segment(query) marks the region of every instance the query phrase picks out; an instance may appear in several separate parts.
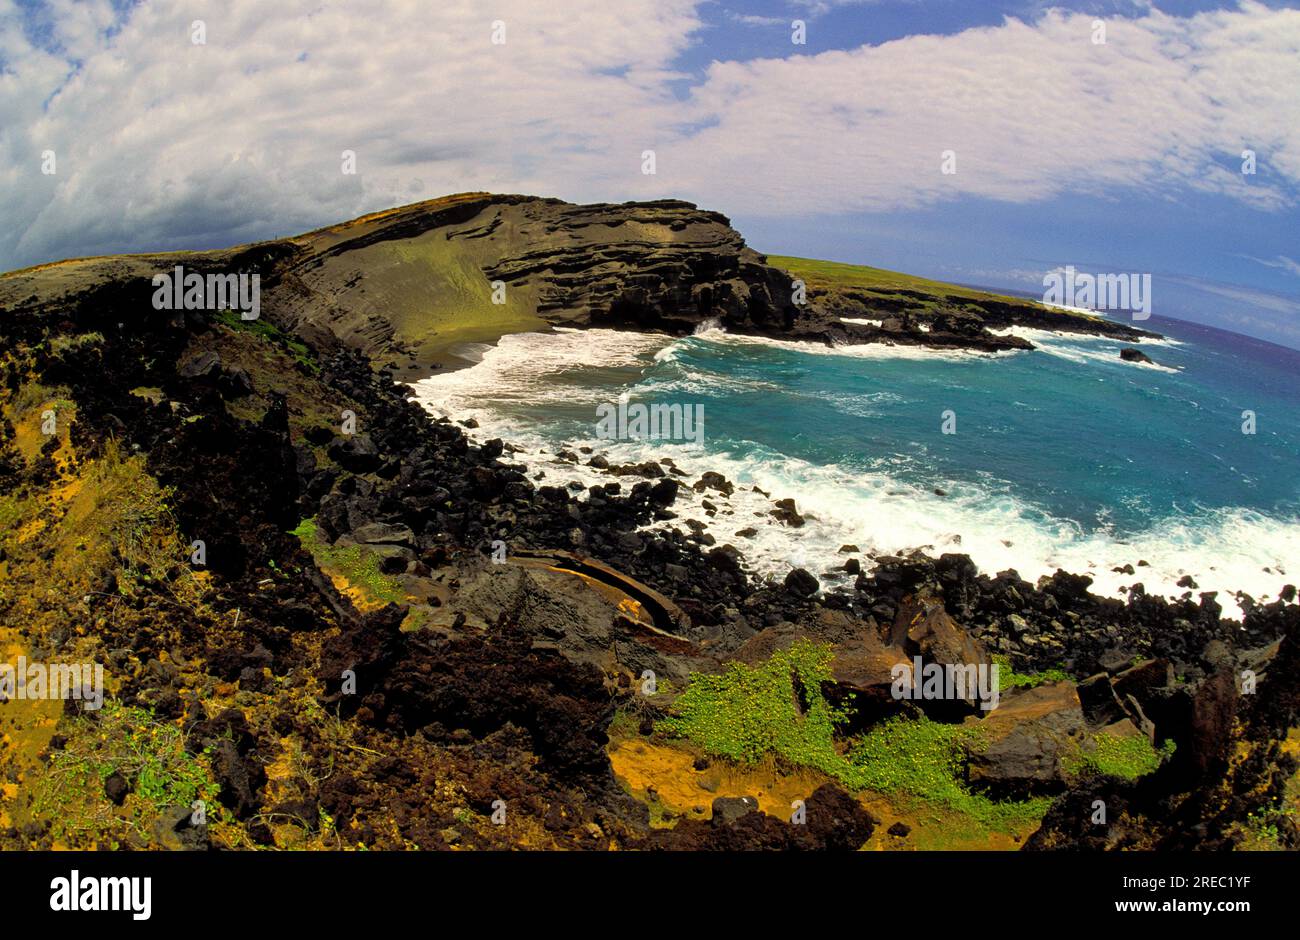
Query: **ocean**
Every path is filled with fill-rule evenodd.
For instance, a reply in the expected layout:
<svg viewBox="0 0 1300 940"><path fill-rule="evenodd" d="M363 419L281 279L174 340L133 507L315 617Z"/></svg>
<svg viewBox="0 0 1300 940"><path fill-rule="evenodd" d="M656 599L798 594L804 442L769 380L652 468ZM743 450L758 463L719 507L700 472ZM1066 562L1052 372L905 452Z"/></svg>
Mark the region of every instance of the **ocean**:
<svg viewBox="0 0 1300 940"><path fill-rule="evenodd" d="M617 464L669 457L695 481L704 470L718 470L737 486L731 499L683 490L672 525L698 519L718 541L736 545L756 574L783 577L793 567L806 567L830 586L852 580L832 571L842 565L844 543L875 554L963 552L989 575L1012 567L1030 581L1059 569L1092 576L1094 592L1116 596L1139 581L1149 593L1180 596L1179 580L1191 575L1198 592L1217 591L1227 614L1236 615L1235 591L1270 600L1300 573L1300 352L1188 322L1155 317L1141 325L1167 336L1139 346L1157 365L1124 362L1120 340L1018 329L1038 349L993 355L874 345L838 348L733 335L714 329L686 338L602 330L514 334L493 345L458 350L474 364L415 383L412 394L433 414L476 419L475 439L502 438L524 448L521 459L540 484L609 483L604 472L555 460L558 450L591 447ZM627 403L701 405L704 418L701 441L607 440L597 436L598 407ZM784 527L770 517L771 500L792 497L808 522L801 528ZM702 499L717 507L708 517Z"/></svg>

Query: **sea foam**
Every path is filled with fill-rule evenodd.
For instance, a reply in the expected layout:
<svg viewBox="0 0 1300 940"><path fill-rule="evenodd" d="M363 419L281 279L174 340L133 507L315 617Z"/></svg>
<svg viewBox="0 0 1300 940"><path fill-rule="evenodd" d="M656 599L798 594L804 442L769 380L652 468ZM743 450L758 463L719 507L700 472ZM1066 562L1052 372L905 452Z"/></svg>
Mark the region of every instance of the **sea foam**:
<svg viewBox="0 0 1300 940"><path fill-rule="evenodd" d="M1240 615L1232 595L1239 589L1258 599L1275 597L1287 580L1286 559L1300 558L1300 527L1247 509L1192 509L1177 518L1155 519L1146 531L1121 535L1103 528L1087 532L1072 520L1055 517L996 484L945 484L944 495L895 475L901 455L870 456L867 469L823 466L761 447L729 452L710 444L597 440L594 413L588 428L572 424L562 440L548 421L526 421L511 410L518 406L595 405L618 393L613 387L563 379L584 365L619 376L630 386L683 341L622 331L589 330L506 336L468 368L422 380L412 386L414 398L432 414L478 421L474 439L505 438L524 449L518 456L550 485L606 483L611 477L594 468L556 460L559 450L590 446L616 464L671 458L687 475L674 510L680 518L650 527L682 526L687 518L701 521L719 544L735 544L754 573L781 578L795 566L810 569L828 585L852 583L848 576L827 573L843 564L840 545L858 544L868 571L872 554L899 554L918 547L931 554L965 552L988 574L1011 568L1030 581L1060 569L1093 577L1093 592L1115 596L1140 581L1148 593L1177 597L1186 591L1176 583L1191 574L1199 591L1217 591L1227 614ZM737 488L729 499L713 490L698 494L688 487L708 469L723 473ZM781 525L771 515L774 500L793 496L807 523L798 529ZM716 391L719 377L686 373L656 388L656 393L688 391L696 381ZM713 332L690 342L761 342L815 351L815 344L760 340ZM854 413L888 403L826 393L834 407ZM1054 348L1067 356L1098 342L1072 338ZM705 498L718 508L714 516L706 515ZM1133 564L1134 575L1111 570ZM780 386L759 382L767 391L780 392Z"/></svg>

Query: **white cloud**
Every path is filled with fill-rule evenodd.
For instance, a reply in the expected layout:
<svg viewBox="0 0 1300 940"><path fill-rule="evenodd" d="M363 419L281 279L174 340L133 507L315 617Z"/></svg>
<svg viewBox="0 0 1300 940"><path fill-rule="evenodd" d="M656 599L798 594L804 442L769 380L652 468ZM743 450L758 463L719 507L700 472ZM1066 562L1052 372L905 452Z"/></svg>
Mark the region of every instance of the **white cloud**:
<svg viewBox="0 0 1300 940"><path fill-rule="evenodd" d="M0 266L123 247L167 247L285 233L392 204L445 193L477 189L593 196L605 190L585 183L639 171L641 150L658 145L677 110L670 88L671 65L699 26L692 0L574 0L561 5L505 0L488 9L473 0L369 0L301 2L155 2L138 5L111 39L85 27L91 20L105 26L109 3L51 5L55 53L31 45L10 0L0 0L0 208L7 223L0 231ZM340 153L356 150L360 176L342 175ZM191 45L190 25L195 18L206 21L207 45ZM41 176L41 152L56 150L57 175ZM491 44L491 23L506 21L506 44Z"/></svg>
<svg viewBox="0 0 1300 940"><path fill-rule="evenodd" d="M715 63L692 98L706 129L676 142L684 164L698 170L685 189L750 212L814 213L924 206L956 194L1027 203L1072 190L1116 200L1131 186L1174 193L1184 187L1225 194L1259 207L1276 207L1293 200L1300 166L1300 12L1249 4L1239 10L1179 19L1156 12L1134 20L1109 19L1105 45L1092 44L1092 16L1050 12L1032 24L1014 20L949 36L915 36L858 50L739 63ZM1240 152L1247 146L1257 152L1261 170L1254 177L1240 174ZM940 173L941 153L956 151L957 174Z"/></svg>
<svg viewBox="0 0 1300 940"><path fill-rule="evenodd" d="M1263 259L1250 256L1244 256L1262 265L1272 268L1281 269L1292 275L1300 276L1300 263L1289 257L1283 255L1279 255L1272 259Z"/></svg>
<svg viewBox="0 0 1300 940"><path fill-rule="evenodd" d="M1239 305L1247 306L1274 313L1284 314L1293 317L1300 313L1300 300L1266 291L1232 284L1225 284L1198 278L1186 278L1170 277L1171 281L1188 284L1193 287L1228 299Z"/></svg>
<svg viewBox="0 0 1300 940"><path fill-rule="evenodd" d="M1176 196L1188 189L1221 193L1265 209L1294 204L1300 170L1300 12L1255 5L1182 19L1153 12L1137 20L1110 19L1105 46L1091 44L1091 16L1059 13L946 36L913 36L874 47L746 62L715 62L692 88L675 64L702 32L697 0L569 0L565 3L386 0L143 2L119 18L108 0L48 4L48 33L25 30L14 0L0 3L0 269L72 254L227 243L292 232L393 204L471 188L598 200L681 196L727 212L800 216L926 206L961 195L1024 203L1071 191L1119 201L1135 186ZM1244 146L1259 153L1259 175L1243 178L1237 163ZM208 45L191 46L188 26L196 17L207 21ZM340 173L340 152L357 151L360 177ZM58 175L40 175L41 150L57 151ZM940 174L940 152L957 151L957 175ZM657 150L657 176L639 172L644 149ZM507 44L490 44L493 19L506 21Z"/></svg>
<svg viewBox="0 0 1300 940"><path fill-rule="evenodd" d="M770 16L737 13L732 11L727 11L727 18L734 22L747 26L760 27L767 27L776 26L789 27L791 20Z"/></svg>

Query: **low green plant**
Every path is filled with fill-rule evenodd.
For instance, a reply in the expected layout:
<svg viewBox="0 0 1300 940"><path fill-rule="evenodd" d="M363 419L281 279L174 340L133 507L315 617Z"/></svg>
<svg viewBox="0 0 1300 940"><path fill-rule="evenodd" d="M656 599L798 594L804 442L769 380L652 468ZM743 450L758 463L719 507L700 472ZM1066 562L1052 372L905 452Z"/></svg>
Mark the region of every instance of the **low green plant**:
<svg viewBox="0 0 1300 940"><path fill-rule="evenodd" d="M845 772L846 760L837 752L834 739L836 725L843 722L846 714L830 705L821 692L821 684L831 680L829 665L832 655L830 648L801 639L787 650L774 653L766 662L753 666L733 662L720 674L696 674L675 704L675 713L657 726L666 733L689 738L708 751L741 762L752 763L770 751L792 763L815 767L833 775Z"/></svg>
<svg viewBox="0 0 1300 940"><path fill-rule="evenodd" d="M1244 827L1248 840L1242 847L1248 850L1283 850L1281 822L1289 817L1291 824L1295 823L1296 811L1275 800L1270 804L1249 812Z"/></svg>
<svg viewBox="0 0 1300 940"><path fill-rule="evenodd" d="M837 740L837 731L847 718L848 706L832 707L821 690L831 680L830 665L833 653L829 646L802 640L757 666L733 663L721 674L696 674L674 705L674 714L658 723L657 730L687 739L709 753L751 765L769 752L794 765L816 768L851 789L902 794L965 814L990 828L1009 829L1041 818L1051 800L1044 798L1018 802L998 802L968 790L963 782L965 745L981 734L978 726L943 724L921 717L891 719L846 742Z"/></svg>
<svg viewBox="0 0 1300 940"><path fill-rule="evenodd" d="M406 594L397 581L380 570L378 556L359 545L337 546L330 544L320 537L315 519L307 518L288 534L296 536L322 568L332 570L377 601L400 603L406 600Z"/></svg>
<svg viewBox="0 0 1300 940"><path fill-rule="evenodd" d="M65 832L98 835L111 833L123 823L147 838L152 821L167 807L191 807L197 799L205 802L210 818L221 811L216 799L220 789L210 774L207 751L196 755L187 751L181 729L174 724L158 720L149 708L127 706L109 698L99 711L76 717L65 735L65 745L52 753L48 769L37 785L33 808L36 816L50 819ZM127 780L133 799L118 810L104 796L105 781L115 773Z"/></svg>
<svg viewBox="0 0 1300 940"><path fill-rule="evenodd" d="M65 387L49 387L36 382L25 382L10 399L10 405L16 417L21 418L40 406L42 408L52 405L57 414L73 409L73 403L70 398L70 391Z"/></svg>
<svg viewBox="0 0 1300 940"><path fill-rule="evenodd" d="M1127 780L1135 780L1154 771L1174 753L1176 745L1172 739L1166 740L1160 748L1156 748L1145 735L1118 735L1099 733L1092 737L1094 749L1090 751L1082 751L1077 759L1069 769L1076 773L1090 770L1105 775Z"/></svg>
<svg viewBox="0 0 1300 940"><path fill-rule="evenodd" d="M216 321L232 329L250 333L281 347L294 359L315 374L319 374L320 368L308 346L300 340L284 332L263 318L252 320L244 320L238 312L233 310L219 310L214 315Z"/></svg>
<svg viewBox="0 0 1300 940"><path fill-rule="evenodd" d="M996 654L991 657L994 664L998 666L998 691L1002 692L1015 688L1031 688L1051 682L1074 681L1073 677L1057 666L1037 673L1019 673L1015 671L1008 656L1004 654Z"/></svg>

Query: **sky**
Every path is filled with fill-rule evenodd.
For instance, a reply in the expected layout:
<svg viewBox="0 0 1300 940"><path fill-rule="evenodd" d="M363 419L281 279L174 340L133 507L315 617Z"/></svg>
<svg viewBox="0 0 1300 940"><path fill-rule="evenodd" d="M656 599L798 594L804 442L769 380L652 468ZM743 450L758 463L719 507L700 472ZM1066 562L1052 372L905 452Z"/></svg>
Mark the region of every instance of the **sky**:
<svg viewBox="0 0 1300 940"><path fill-rule="evenodd" d="M224 246L292 234L390 206L461 191L519 192L585 202L679 197L725 213L757 250L867 264L970 284L1041 294L1045 275L1067 265L1095 274L1151 274L1154 314L1199 321L1300 349L1300 3L1253 0L736 0L277 0L0 0L0 271L78 255ZM355 154L355 173L345 173L344 151Z"/></svg>

